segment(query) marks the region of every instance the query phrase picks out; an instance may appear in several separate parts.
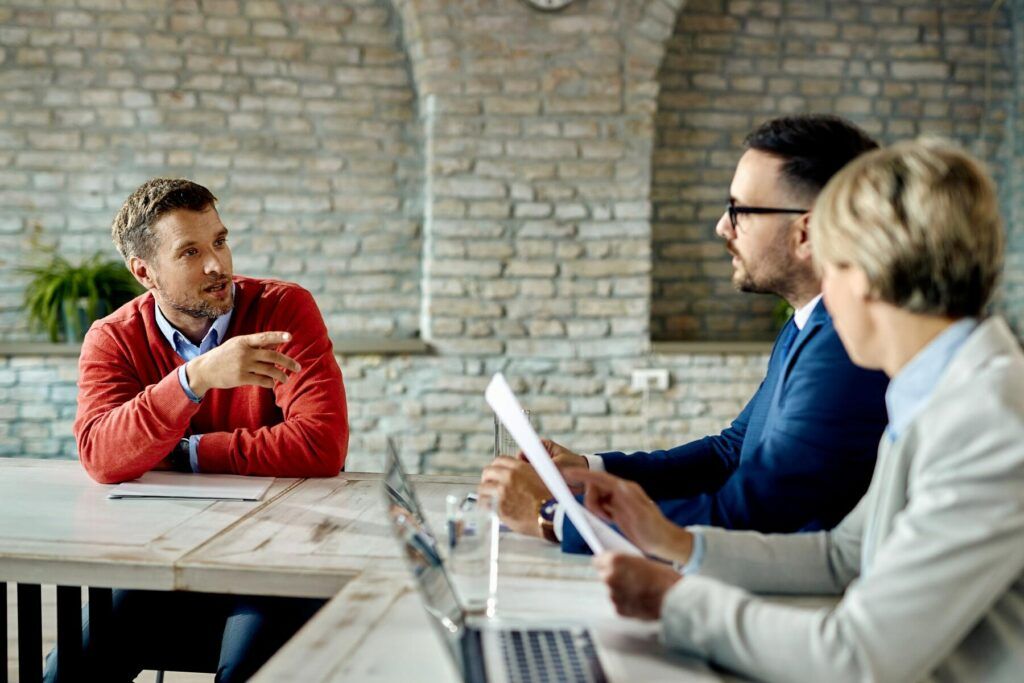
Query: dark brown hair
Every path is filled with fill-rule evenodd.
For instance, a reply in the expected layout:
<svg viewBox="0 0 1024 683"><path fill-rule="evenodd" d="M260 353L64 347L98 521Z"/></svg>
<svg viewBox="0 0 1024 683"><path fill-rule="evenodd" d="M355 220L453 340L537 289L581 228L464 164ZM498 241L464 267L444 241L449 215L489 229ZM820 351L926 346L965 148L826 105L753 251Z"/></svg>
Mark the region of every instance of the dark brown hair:
<svg viewBox="0 0 1024 683"><path fill-rule="evenodd" d="M157 245L157 238L152 226L165 214L178 209L201 211L216 204L217 199L207 188L186 179L154 178L144 183L129 196L116 215L111 227L112 240L125 260L136 257L148 260L154 256Z"/></svg>
<svg viewBox="0 0 1024 683"><path fill-rule="evenodd" d="M813 197L817 195L833 175L855 158L864 153L878 148L878 144L861 129L851 122L837 116L821 114L802 114L775 118L764 123L748 135L745 141L745 147L783 158L782 174L792 188Z"/></svg>

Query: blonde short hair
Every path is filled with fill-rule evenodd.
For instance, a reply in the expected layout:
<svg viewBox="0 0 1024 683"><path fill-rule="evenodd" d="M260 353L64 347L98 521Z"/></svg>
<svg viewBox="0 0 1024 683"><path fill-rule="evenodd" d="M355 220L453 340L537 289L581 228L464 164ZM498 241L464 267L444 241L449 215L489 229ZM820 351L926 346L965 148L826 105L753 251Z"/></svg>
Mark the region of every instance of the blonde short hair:
<svg viewBox="0 0 1024 683"><path fill-rule="evenodd" d="M841 171L823 188L811 216L812 247L816 263L853 264L865 271L874 297L912 312L957 318L980 315L995 289L1002 266L1004 239L995 186L980 162L952 143L938 140L923 140L901 143L863 155Z"/></svg>

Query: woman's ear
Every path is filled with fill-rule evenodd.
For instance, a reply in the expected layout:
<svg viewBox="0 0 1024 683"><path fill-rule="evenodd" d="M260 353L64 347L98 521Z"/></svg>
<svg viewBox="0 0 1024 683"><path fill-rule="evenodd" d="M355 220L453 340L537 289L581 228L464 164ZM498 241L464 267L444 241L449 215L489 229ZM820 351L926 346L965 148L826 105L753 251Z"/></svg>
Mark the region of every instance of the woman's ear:
<svg viewBox="0 0 1024 683"><path fill-rule="evenodd" d="M875 298L873 294L870 281L866 273L861 267L854 265L847 265L850 272L850 282L852 293L864 301L871 301Z"/></svg>

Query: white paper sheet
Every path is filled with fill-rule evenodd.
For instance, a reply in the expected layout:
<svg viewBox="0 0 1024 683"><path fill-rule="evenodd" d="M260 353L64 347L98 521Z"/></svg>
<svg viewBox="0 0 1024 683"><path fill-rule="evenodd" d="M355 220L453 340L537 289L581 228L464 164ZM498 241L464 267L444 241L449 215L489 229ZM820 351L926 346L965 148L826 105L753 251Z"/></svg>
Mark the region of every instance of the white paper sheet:
<svg viewBox="0 0 1024 683"><path fill-rule="evenodd" d="M138 479L115 486L107 497L111 499L131 498L188 499L258 501L262 498L274 480L274 477L256 477L236 475L210 474L198 474L174 472L150 471Z"/></svg>
<svg viewBox="0 0 1024 683"><path fill-rule="evenodd" d="M501 373L495 373L485 392L485 398L498 418L505 426L590 548L596 555L606 550L641 555L641 551L594 514L584 508L575 498L523 412L521 406L507 382Z"/></svg>

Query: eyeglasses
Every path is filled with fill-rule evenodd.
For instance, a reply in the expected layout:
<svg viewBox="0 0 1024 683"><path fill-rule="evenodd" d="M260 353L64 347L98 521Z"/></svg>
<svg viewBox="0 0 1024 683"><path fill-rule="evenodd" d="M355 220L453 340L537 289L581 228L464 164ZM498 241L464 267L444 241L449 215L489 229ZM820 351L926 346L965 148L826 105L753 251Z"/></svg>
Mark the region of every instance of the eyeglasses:
<svg viewBox="0 0 1024 683"><path fill-rule="evenodd" d="M807 213L809 209L782 208L766 207L744 206L737 206L733 204L728 204L727 209L732 228L739 230L738 216L741 214L800 214Z"/></svg>

